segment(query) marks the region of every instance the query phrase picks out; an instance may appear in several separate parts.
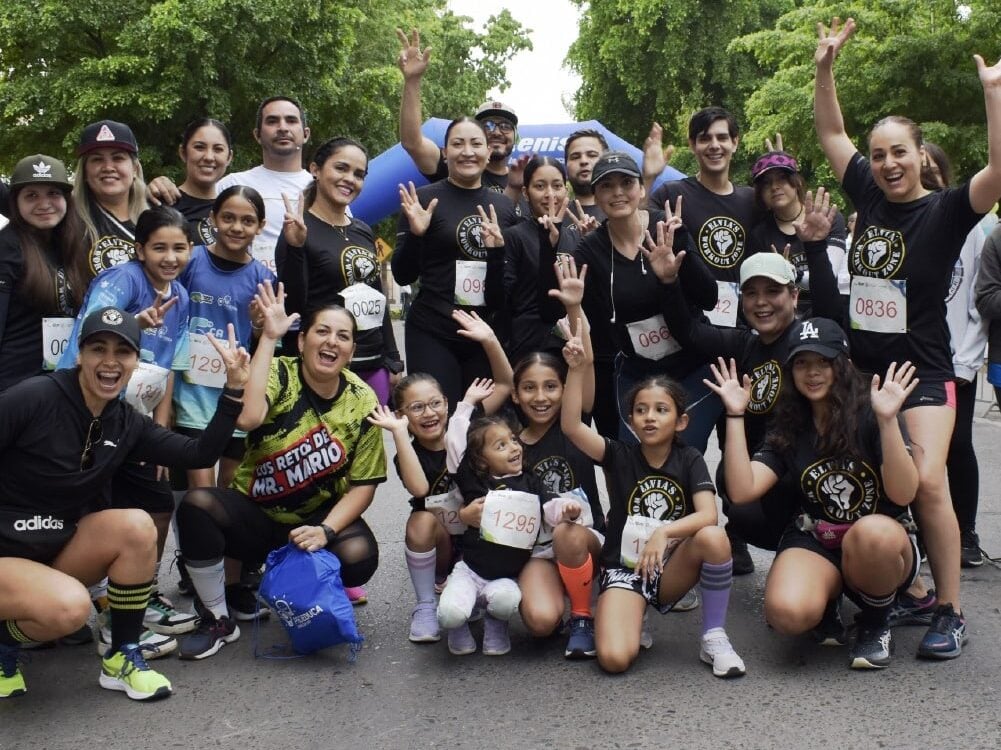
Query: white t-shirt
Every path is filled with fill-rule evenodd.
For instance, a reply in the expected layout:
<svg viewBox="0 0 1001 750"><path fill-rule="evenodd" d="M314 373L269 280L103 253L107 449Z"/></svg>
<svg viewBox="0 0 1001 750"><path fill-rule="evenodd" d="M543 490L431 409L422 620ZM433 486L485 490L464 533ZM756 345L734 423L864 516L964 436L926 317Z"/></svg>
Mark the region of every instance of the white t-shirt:
<svg viewBox="0 0 1001 750"><path fill-rule="evenodd" d="M275 171L259 165L247 171L227 174L216 184L217 194L234 185L242 185L251 187L258 191L264 200L266 216L266 224L262 232L254 242L253 255L267 266L273 273L277 273L274 261L275 249L282 229L285 211L282 193L291 199L294 205L300 193L311 183L313 178L309 172L303 169L295 172L285 172Z"/></svg>

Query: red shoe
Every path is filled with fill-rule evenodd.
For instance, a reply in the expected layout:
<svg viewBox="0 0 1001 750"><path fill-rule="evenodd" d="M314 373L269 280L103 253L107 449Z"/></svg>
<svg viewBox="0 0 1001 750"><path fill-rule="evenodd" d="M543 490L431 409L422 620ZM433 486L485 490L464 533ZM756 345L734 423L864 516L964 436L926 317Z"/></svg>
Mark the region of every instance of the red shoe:
<svg viewBox="0 0 1001 750"><path fill-rule="evenodd" d="M363 586L357 586L355 587L345 587L345 592L353 606L357 606L365 604L368 602L367 593Z"/></svg>

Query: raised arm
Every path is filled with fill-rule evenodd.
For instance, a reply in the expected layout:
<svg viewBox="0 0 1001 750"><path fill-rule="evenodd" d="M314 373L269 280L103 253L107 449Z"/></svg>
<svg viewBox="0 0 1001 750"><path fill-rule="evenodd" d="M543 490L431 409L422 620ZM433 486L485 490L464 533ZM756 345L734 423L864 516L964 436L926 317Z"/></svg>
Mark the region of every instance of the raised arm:
<svg viewBox="0 0 1001 750"><path fill-rule="evenodd" d="M919 382L914 376L915 368L909 361L899 366L894 362L889 367L882 381L879 375L873 375L870 394L871 403L879 428L882 458L881 473L884 490L888 498L897 505L906 506L914 499L918 486L918 471L901 432L898 417L901 406Z"/></svg>
<svg viewBox="0 0 1001 750"><path fill-rule="evenodd" d="M855 19L849 18L841 28L841 19L834 17L829 31L821 22L817 24L819 41L815 55L816 68L814 114L816 131L823 150L838 181L842 181L850 161L857 150L845 131L844 122L836 91L833 70L834 61L839 51L855 30Z"/></svg>
<svg viewBox="0 0 1001 750"><path fill-rule="evenodd" d="M400 416L387 406L378 405L367 418L370 423L390 433L393 437L401 480L407 491L417 498L425 497L430 491L430 486L415 450L408 431L409 421L405 415Z"/></svg>
<svg viewBox="0 0 1001 750"><path fill-rule="evenodd" d="M598 432L582 421L585 382L587 378L586 369L592 369L590 377L593 383L593 364L585 357L585 347L582 337L589 336L585 326L581 326L577 336L571 337L564 346L563 353L569 368L561 408L561 429L574 445L594 461L601 462L605 454L605 440Z"/></svg>
<svg viewBox="0 0 1001 750"><path fill-rule="evenodd" d="M422 174L435 174L441 153L440 147L432 140L423 135L421 128L422 121L421 94L421 81L430 60L431 47L420 50L420 35L416 29L412 29L409 38L401 29L397 29L396 33L401 45L397 62L404 78L399 124L401 144Z"/></svg>
<svg viewBox="0 0 1001 750"><path fill-rule="evenodd" d="M1001 197L1001 61L992 66L987 66L982 57L975 55L978 73L984 91L988 141L988 164L972 178L970 185L970 200L972 209L979 213L988 213Z"/></svg>
<svg viewBox="0 0 1001 750"><path fill-rule="evenodd" d="M493 391L482 399L484 413L488 415L495 413L508 399L513 389L513 371L509 361L493 329L474 312L455 310L452 314L453 319L459 325L458 334L471 340L479 342L483 348L491 368L493 383Z"/></svg>

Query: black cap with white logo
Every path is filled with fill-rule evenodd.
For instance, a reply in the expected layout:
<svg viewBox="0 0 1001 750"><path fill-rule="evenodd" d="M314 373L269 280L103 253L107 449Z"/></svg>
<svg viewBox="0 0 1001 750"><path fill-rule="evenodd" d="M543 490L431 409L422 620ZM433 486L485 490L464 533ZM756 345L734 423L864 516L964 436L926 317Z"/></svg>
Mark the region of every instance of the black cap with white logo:
<svg viewBox="0 0 1001 750"><path fill-rule="evenodd" d="M602 179L611 174L620 173L638 179L642 177L641 171L635 160L627 153L620 151L608 151L601 155L592 170L590 183L593 187Z"/></svg>
<svg viewBox="0 0 1001 750"><path fill-rule="evenodd" d="M796 355L803 351L815 352L828 359L834 359L840 355L848 355L849 351L848 341L842 328L835 322L829 319L817 317L795 322L788 333L789 352L786 359L786 363L791 362Z"/></svg>
<svg viewBox="0 0 1001 750"><path fill-rule="evenodd" d="M81 327L78 339L81 346L90 337L99 333L111 333L119 336L129 344L136 352L140 352L140 344L141 330L139 324L134 315L113 306L98 309L91 313L85 318Z"/></svg>

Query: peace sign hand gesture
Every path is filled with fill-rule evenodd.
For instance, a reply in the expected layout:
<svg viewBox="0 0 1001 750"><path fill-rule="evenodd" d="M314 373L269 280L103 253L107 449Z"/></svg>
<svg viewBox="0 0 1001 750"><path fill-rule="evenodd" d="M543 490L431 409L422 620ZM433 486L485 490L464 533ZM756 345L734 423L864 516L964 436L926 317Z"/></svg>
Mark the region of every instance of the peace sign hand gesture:
<svg viewBox="0 0 1001 750"><path fill-rule="evenodd" d="M818 45L815 54L815 63L818 67L822 66L832 66L835 59L840 50L855 31L856 25L853 18L848 18L842 28L840 18L833 17L829 31L822 23L818 22L817 26L818 36Z"/></svg>
<svg viewBox="0 0 1001 750"><path fill-rule="evenodd" d="M799 239L803 242L821 241L826 239L830 232L838 208L830 203L830 195L823 186L817 188L816 200L815 201L812 192L808 190L804 205L804 209L800 219L792 224Z"/></svg>
<svg viewBox="0 0 1001 750"><path fill-rule="evenodd" d="M156 301L150 306L146 308L136 315L136 319L139 324L141 329L155 329L163 326L166 312L178 302L178 296L171 297L169 288L166 292L157 294Z"/></svg>
<svg viewBox="0 0 1001 750"><path fill-rule="evenodd" d="M562 222L567 215L568 203L568 197L564 196L559 203L555 205L551 203L546 213L538 218L538 222L543 228L548 229L550 243L554 248L558 245L560 234L560 229Z"/></svg>
<svg viewBox="0 0 1001 750"><path fill-rule="evenodd" d="M396 28L396 34L401 46L400 53L397 59L398 66L403 74L405 80L418 79L422 77L428 67L432 47L428 47L421 51L420 46L420 32L415 28L411 30L409 39L402 29Z"/></svg>
<svg viewBox="0 0 1001 750"><path fill-rule="evenodd" d="M226 369L226 387L234 389L242 389L250 378L250 355L244 347L238 346L234 325L230 322L227 326L227 341L225 345L221 342L211 333L206 334L208 339L219 355Z"/></svg>
<svg viewBox="0 0 1001 750"><path fill-rule="evenodd" d="M641 251L649 262L652 269L660 281L665 284L674 283L678 276L686 251L674 252L673 247L675 233L678 228L682 226L681 213L682 197L679 195L674 212L672 212L669 202L665 202L665 220L658 222L656 230L657 234L656 243L648 230L645 231L646 241L646 248L641 248Z"/></svg>
<svg viewBox="0 0 1001 750"><path fill-rule="evenodd" d="M307 236L307 228L304 222L304 211L305 203L303 193L300 192L298 201L294 208L287 194L282 193L282 198L285 208L283 224L283 230L287 243L294 247L304 247Z"/></svg>
<svg viewBox="0 0 1001 750"><path fill-rule="evenodd" d="M995 88L1001 88L1001 60L996 64L988 67L981 55L975 54L974 59L977 65L978 73L982 86L985 90Z"/></svg>
<svg viewBox="0 0 1001 750"><path fill-rule="evenodd" d="M578 318L573 328L569 322L562 318L559 322L560 327L567 339L562 351L564 359L571 370L587 365L588 361L586 351L583 345L582 336L584 323L582 319Z"/></svg>
<svg viewBox="0 0 1001 750"><path fill-rule="evenodd" d="M432 199L426 209L422 206L418 198L414 184L411 180L406 188L403 184L398 185L401 204L401 208L408 221L411 234L422 237L428 230L434 210L438 202L437 198Z"/></svg>
<svg viewBox="0 0 1001 750"><path fill-rule="evenodd" d="M774 145L772 139L768 138L765 139L766 152L780 151L784 151L782 135L776 131Z"/></svg>
<svg viewBox="0 0 1001 750"><path fill-rule="evenodd" d="M576 214L573 209L568 207L566 215L573 223L578 230L581 237L598 228L599 224L598 220L593 216L587 214L579 200L575 199L573 206L576 210Z"/></svg>
<svg viewBox="0 0 1001 750"><path fill-rule="evenodd" d="M480 237L484 247L489 248L504 247L504 238L498 223L498 218L494 204L489 204L489 216L481 205L477 205L477 209L481 219L480 228Z"/></svg>

